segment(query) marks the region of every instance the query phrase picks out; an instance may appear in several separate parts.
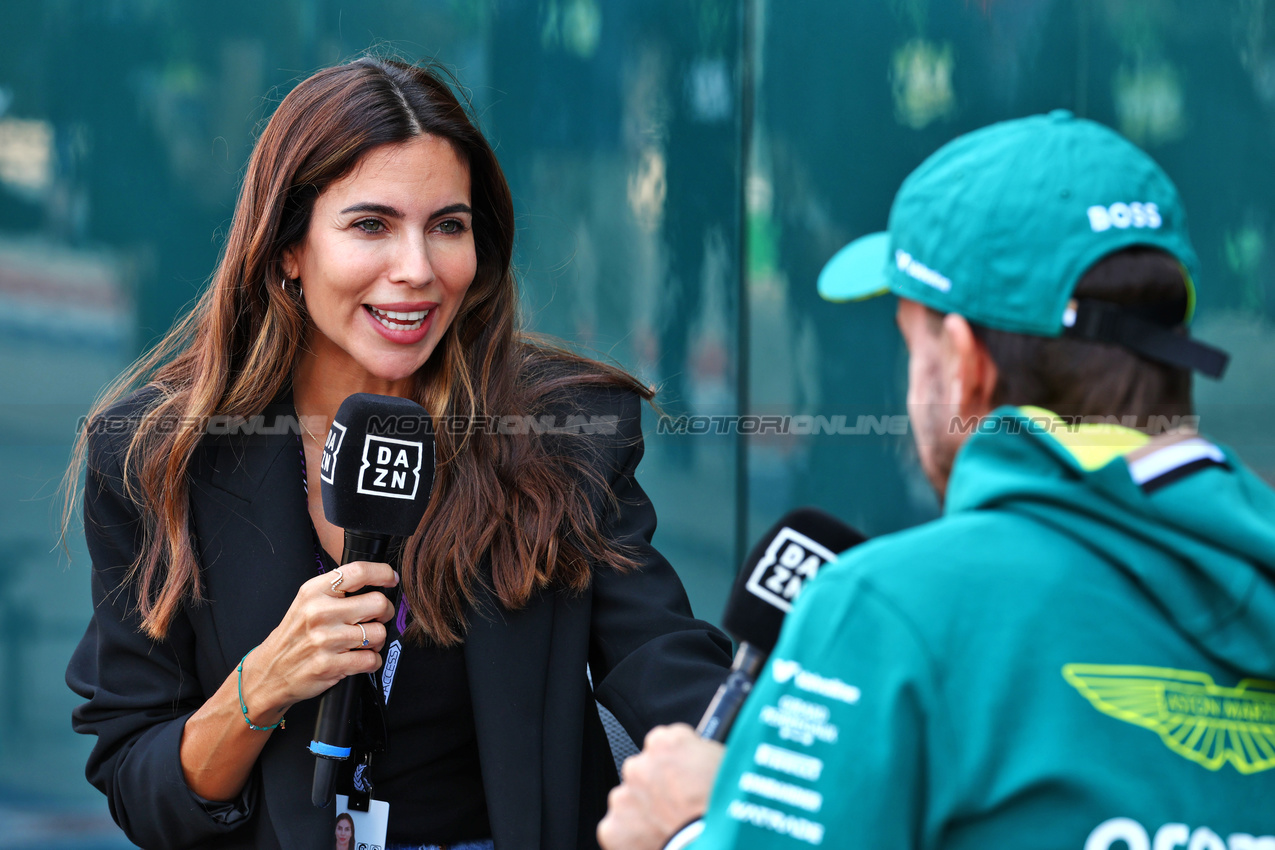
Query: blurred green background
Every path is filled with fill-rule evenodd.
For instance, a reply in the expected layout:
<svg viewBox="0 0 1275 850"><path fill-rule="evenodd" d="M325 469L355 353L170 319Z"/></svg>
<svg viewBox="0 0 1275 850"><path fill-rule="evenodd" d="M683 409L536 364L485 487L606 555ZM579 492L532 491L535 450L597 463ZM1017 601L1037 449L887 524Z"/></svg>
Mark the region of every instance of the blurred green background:
<svg viewBox="0 0 1275 850"><path fill-rule="evenodd" d="M56 549L57 490L79 418L101 387L161 334L201 288L214 266L256 130L297 79L373 46L450 65L461 80L510 177L518 209L518 252L528 325L613 359L659 385L667 414L728 417L743 413L844 417L849 434L742 435L713 421L709 434L663 435L651 414L643 480L663 518L656 541L681 571L699 613L715 620L746 547L782 512L797 504L818 504L874 535L934 517L937 509L906 434L877 433L901 421L906 366L888 298L853 307L824 305L813 292L818 269L847 240L883 226L892 194L905 174L947 139L988 122L1063 107L1116 127L1155 156L1181 186L1202 263L1197 333L1235 356L1226 382L1196 385L1203 426L1275 479L1272 316L1275 312L1275 3L1268 0L811 0L388 0L375 4L319 0L200 3L165 0L0 2L0 464L0 848L127 848L81 771L90 742L71 733L63 669L89 615L87 562L77 527L70 536L70 561Z"/></svg>

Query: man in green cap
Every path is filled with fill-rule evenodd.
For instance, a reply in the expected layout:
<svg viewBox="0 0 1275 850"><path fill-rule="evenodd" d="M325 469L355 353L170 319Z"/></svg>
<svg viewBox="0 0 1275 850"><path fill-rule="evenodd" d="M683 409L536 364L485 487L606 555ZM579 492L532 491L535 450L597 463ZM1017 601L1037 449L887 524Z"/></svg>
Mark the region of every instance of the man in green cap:
<svg viewBox="0 0 1275 850"><path fill-rule="evenodd" d="M891 290L899 297L897 320L909 352L908 408L922 465L945 504L942 519L859 546L824 570L800 598L724 749L697 739L687 726L652 731L643 754L629 761L598 834L606 850L694 846L695 850L818 846L889 848L1083 848L1089 850L1271 850L1275 847L1275 494L1231 453L1194 432L1190 372L1220 377L1227 356L1188 337L1195 263L1177 190L1150 158L1106 127L1058 112L989 126L946 144L907 178L893 203L888 232L865 237L842 249L821 274L820 293L832 300L853 300Z"/></svg>

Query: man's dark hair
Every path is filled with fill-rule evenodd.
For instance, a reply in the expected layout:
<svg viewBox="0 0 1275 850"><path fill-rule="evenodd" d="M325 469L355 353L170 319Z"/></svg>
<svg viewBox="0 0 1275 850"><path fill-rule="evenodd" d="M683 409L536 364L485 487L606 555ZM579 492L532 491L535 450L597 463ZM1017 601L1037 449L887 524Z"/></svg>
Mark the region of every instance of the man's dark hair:
<svg viewBox="0 0 1275 850"><path fill-rule="evenodd" d="M998 367L999 377L992 405L1040 406L1063 416L1098 417L1137 417L1138 426L1150 425L1154 417L1186 416L1192 414L1191 379L1190 371L1150 361L1121 346L1083 339L1030 336L975 326L974 330ZM1138 307L1178 302L1186 307L1187 293L1183 267L1174 257L1153 248L1135 247L1110 254L1089 268L1077 285L1073 296Z"/></svg>

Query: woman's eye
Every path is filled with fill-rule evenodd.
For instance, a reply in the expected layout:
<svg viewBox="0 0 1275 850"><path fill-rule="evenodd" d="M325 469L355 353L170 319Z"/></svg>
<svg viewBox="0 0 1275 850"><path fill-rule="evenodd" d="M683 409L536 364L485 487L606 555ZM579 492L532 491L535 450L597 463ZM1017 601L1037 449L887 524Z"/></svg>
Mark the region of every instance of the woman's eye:
<svg viewBox="0 0 1275 850"><path fill-rule="evenodd" d="M368 233L378 233L384 231L384 226L381 221L374 219L366 219L355 222L354 226Z"/></svg>
<svg viewBox="0 0 1275 850"><path fill-rule="evenodd" d="M437 229L444 234L454 234L463 232L466 228L464 222L457 219L448 219L443 221L438 225Z"/></svg>

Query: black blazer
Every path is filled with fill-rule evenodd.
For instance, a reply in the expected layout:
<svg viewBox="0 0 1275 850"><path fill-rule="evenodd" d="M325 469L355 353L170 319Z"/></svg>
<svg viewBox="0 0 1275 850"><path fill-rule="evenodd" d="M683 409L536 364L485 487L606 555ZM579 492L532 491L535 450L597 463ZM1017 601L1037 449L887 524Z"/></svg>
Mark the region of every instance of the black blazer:
<svg viewBox="0 0 1275 850"><path fill-rule="evenodd" d="M319 701L301 702L287 713L287 728L273 732L239 801L215 805L199 799L186 787L178 758L183 723L282 619L300 584L315 575L311 528L300 485L301 459L294 433L214 435L204 439L190 473L191 522L207 603L184 605L163 642L142 635L122 578L142 542L137 508L123 495L120 460L132 430L126 420L147 405L144 392L114 407L109 419L126 424L96 430L90 438L85 497L85 529L92 561L94 616L66 671L69 686L87 700L72 715L75 731L98 736L85 773L107 795L113 817L133 841L146 848L218 847L317 848L332 844L332 814L308 801L314 760L307 750ZM713 626L693 618L682 585L665 559L650 546L656 515L634 474L642 453L639 399L617 389L580 392L574 413L619 417L615 434L562 440L599 468L618 502L618 510L597 499L612 534L635 548L642 568L624 573L598 565L590 589L578 594L553 589L540 593L523 610L507 611L488 593L471 613L464 647L483 779L494 841L502 849L597 847L594 832L617 776L594 699L606 704L637 742L657 723L697 721L730 662L729 643Z"/></svg>

